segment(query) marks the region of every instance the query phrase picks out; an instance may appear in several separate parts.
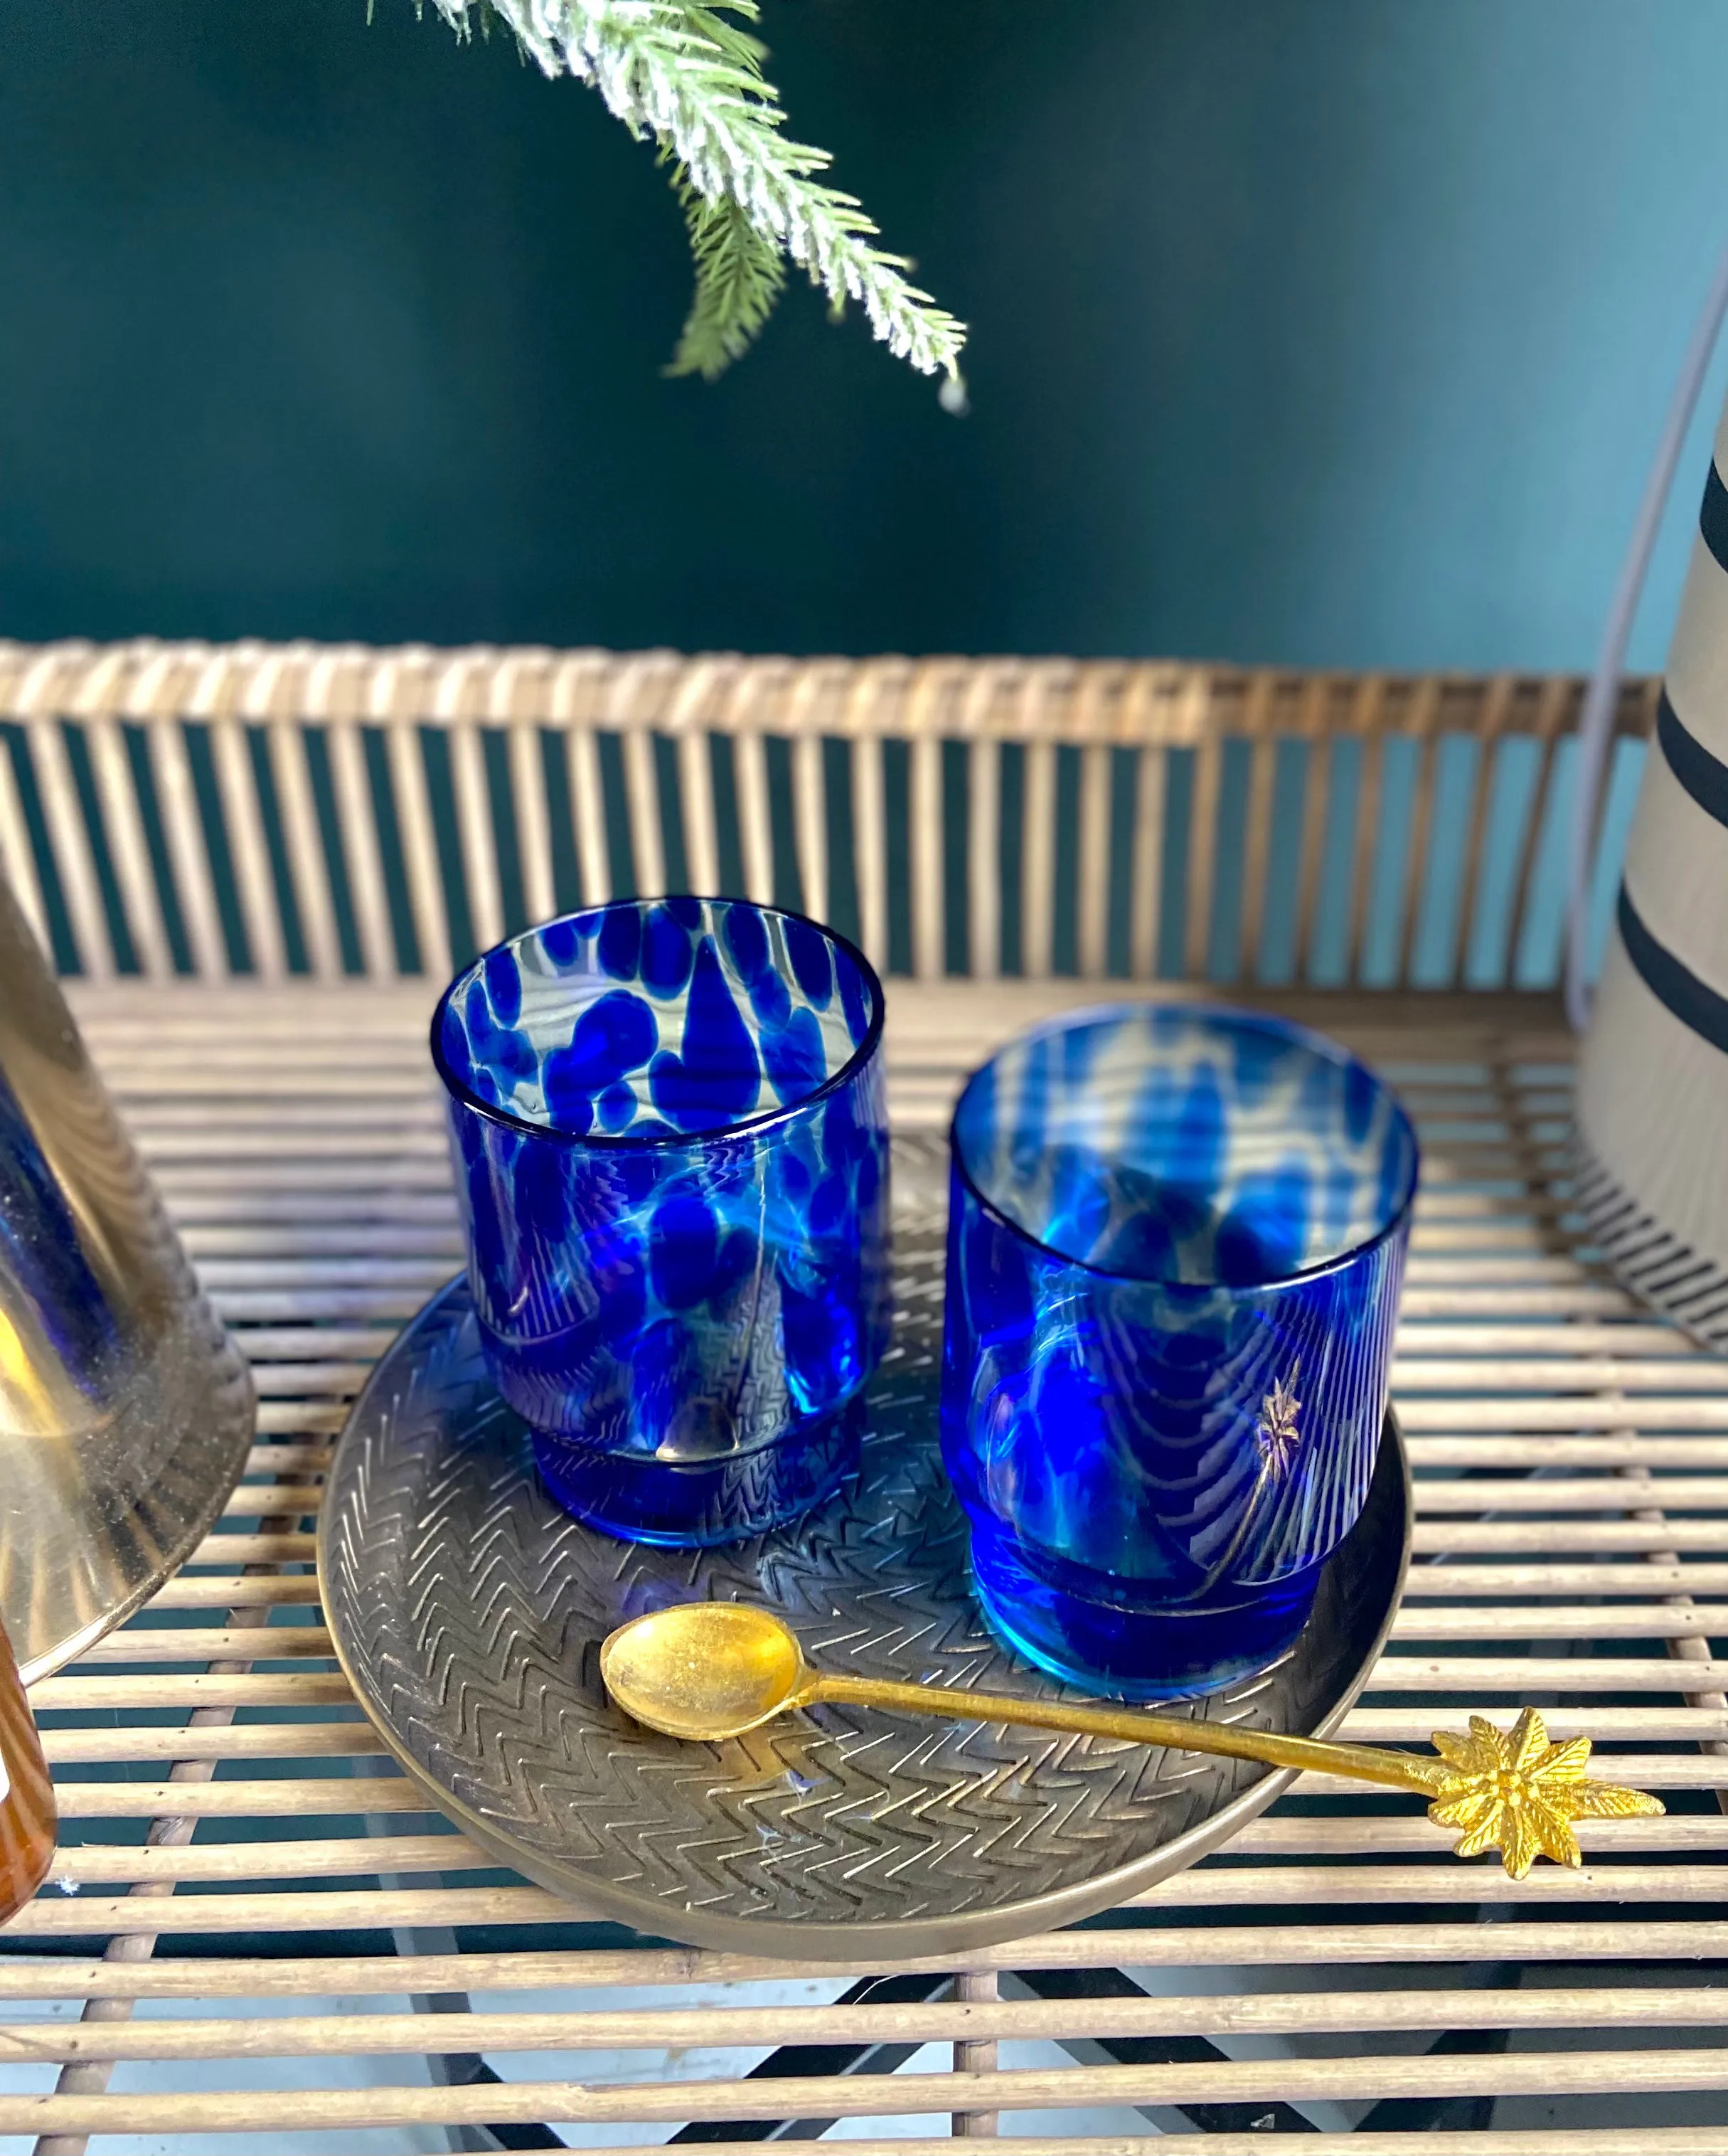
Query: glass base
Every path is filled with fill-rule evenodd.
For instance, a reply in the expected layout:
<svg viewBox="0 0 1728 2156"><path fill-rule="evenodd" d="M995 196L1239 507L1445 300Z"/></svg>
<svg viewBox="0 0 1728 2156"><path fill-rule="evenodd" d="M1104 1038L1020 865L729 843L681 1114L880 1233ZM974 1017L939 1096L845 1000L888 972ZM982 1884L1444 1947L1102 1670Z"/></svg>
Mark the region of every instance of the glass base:
<svg viewBox="0 0 1728 2156"><path fill-rule="evenodd" d="M619 1539L675 1548L702 1548L744 1540L787 1523L828 1498L856 1465L863 1418L861 1394L835 1414L798 1424L778 1439L748 1451L699 1460L667 1461L649 1455L602 1450L552 1433L532 1433L536 1460L545 1487L560 1506L583 1522Z"/></svg>
<svg viewBox="0 0 1728 2156"><path fill-rule="evenodd" d="M1260 1590L1227 1585L1204 1603L1141 1604L1105 1598L1122 1584L1068 1564L1033 1566L1019 1544L1000 1528L974 1520L972 1553L976 1596L988 1625L1013 1650L1050 1674L1086 1690L1138 1702L1202 1696L1265 1668L1295 1645L1311 1611L1322 1567L1318 1563Z"/></svg>

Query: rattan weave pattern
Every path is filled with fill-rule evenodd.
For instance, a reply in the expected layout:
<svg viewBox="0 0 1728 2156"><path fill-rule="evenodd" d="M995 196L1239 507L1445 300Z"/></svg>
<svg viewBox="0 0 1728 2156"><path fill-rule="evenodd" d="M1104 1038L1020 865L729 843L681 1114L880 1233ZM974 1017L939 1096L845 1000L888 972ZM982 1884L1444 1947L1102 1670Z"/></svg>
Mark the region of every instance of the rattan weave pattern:
<svg viewBox="0 0 1728 2156"><path fill-rule="evenodd" d="M1231 1848L1098 1927L991 1949L958 1996L840 2000L849 1979L878 1974L867 1932L842 1969L669 1948L569 1928L572 1911L445 1834L381 1758L330 1659L310 1568L320 1472L346 1401L390 1332L456 1265L459 1247L418 986L83 986L74 1006L213 1296L254 1363L264 1409L249 1477L197 1560L122 1633L36 1691L68 1825L53 1879L0 1955L6 2057L0 2134L274 2133L396 2128L372 2146L424 2148L427 2128L562 2122L571 2139L653 2143L686 2122L752 2140L747 2121L994 2113L1049 2153L1079 2112L1101 2156L1144 2110L1148 2156L1264 2147L1256 2118L1309 2123L1314 2150L1628 2156L1728 2148L1728 2065L1711 1966L1728 1958L1718 1869L1728 1840L1728 1671L1710 1645L1728 1616L1728 1408L1722 1365L1633 1307L1576 1243L1561 1194L1568 1045L1528 1004L1362 998L1305 1009L1391 1071L1419 1119L1428 1158L1394 1384L1418 1476L1417 1570L1388 1654L1346 1733L1395 1742L1526 1700L1609 1747L1615 1774L1664 1794L1671 1817L1596 1826L1582 1875L1540 1869L1521 1885L1456 1864L1412 1802L1306 1781ZM1096 994L1084 983L949 983L892 991L890 1102L901 1128L936 1129L960 1071L1035 1009ZM958 2041L974 2071L926 2050L900 2075L815 2073L774 2093L737 2076L768 2047L793 2043L914 2046ZM425 2078L432 2054L493 2060L506 2081ZM43 1999L90 2000L82 2020L42 2019ZM1666 2120L1644 2125L1651 2092L1675 2092ZM406 1997L438 1997L450 2011L405 2012Z"/></svg>
<svg viewBox="0 0 1728 2156"><path fill-rule="evenodd" d="M1562 747L1583 687L1574 677L1332 675L1140 660L782 658L524 649L173 644L0 645L0 865L65 968L89 975L448 978L454 964L530 921L631 892L729 891L800 908L848 931L885 974L1305 979L1373 986L1546 984L1558 962L1551 882L1567 808ZM1623 736L1649 731L1658 685L1628 681L1617 719Z"/></svg>

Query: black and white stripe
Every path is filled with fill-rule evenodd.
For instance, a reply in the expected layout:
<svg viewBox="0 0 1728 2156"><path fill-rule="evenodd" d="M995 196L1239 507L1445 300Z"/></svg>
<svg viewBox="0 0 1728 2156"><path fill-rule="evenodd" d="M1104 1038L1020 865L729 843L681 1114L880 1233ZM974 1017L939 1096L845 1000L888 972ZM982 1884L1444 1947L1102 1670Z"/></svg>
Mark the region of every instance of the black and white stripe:
<svg viewBox="0 0 1728 2156"><path fill-rule="evenodd" d="M1672 1318L1706 1345L1728 1353L1728 1266L1697 1251L1664 1228L1594 1157L1581 1134L1576 1134L1573 1149L1574 1200L1602 1256L1628 1291Z"/></svg>
<svg viewBox="0 0 1728 2156"><path fill-rule="evenodd" d="M1657 744L1670 772L1695 803L1716 822L1728 827L1728 763L1725 763L1686 729L1664 688L1660 696L1657 726Z"/></svg>
<svg viewBox="0 0 1728 2156"><path fill-rule="evenodd" d="M1725 415L1706 485L1651 752L1648 757L1592 1029L1581 1060L1577 1104L1578 1197L1608 1264L1631 1290L1715 1344L1728 1344L1728 415Z"/></svg>

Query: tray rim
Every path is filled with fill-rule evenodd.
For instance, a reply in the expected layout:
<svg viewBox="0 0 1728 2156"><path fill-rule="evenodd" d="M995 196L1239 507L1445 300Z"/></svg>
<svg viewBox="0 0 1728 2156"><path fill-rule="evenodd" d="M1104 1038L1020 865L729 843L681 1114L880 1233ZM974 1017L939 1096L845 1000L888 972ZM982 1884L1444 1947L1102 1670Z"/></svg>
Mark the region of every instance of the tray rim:
<svg viewBox="0 0 1728 2156"><path fill-rule="evenodd" d="M351 1664L332 1604L325 1604L335 1659L373 1729L409 1779L432 1799L433 1806L503 1866L572 1905L574 1920L618 1922L644 1937L662 1937L685 1947L778 1959L794 1949L812 1960L858 1961L859 1922L740 1917L654 1903L587 1875L573 1876L498 1830L437 1780L400 1743ZM985 1908L946 1917L870 1920L865 1928L882 1954L882 1966L995 1947L1033 1933L1058 1929L1112 1908L1188 1868L1228 1842L1286 1792L1300 1769L1271 1768L1212 1816L1142 1856L1105 1873L1009 1905L1006 1912ZM1307 1733L1321 1738L1332 1733L1359 1698L1387 1643L1404 1594L1413 1544L1413 1486L1409 1454L1394 1407L1389 1399L1382 1422L1381 1454L1391 1441L1402 1490L1402 1548L1386 1611L1370 1645L1331 1707ZM326 1489L334 1491L340 1455L397 1348L432 1308L469 1286L465 1270L434 1291L403 1327L355 1398L332 1452ZM319 1513L316 1532L317 1578L326 1580L332 1507L326 1502ZM644 1922L662 1914L676 1922Z"/></svg>

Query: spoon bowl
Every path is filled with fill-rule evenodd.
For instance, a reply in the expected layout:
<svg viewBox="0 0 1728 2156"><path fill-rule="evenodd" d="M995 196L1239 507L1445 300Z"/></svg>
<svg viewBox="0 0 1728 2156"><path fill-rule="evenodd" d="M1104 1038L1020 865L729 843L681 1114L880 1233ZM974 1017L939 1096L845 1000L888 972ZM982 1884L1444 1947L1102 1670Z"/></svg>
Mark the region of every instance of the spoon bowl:
<svg viewBox="0 0 1728 2156"><path fill-rule="evenodd" d="M756 1728L808 1697L811 1677L795 1635L779 1618L764 1609L732 1603L702 1602L679 1604L635 1619L612 1633L601 1646L602 1677L613 1699L633 1719L662 1733L690 1741L721 1741Z"/></svg>

